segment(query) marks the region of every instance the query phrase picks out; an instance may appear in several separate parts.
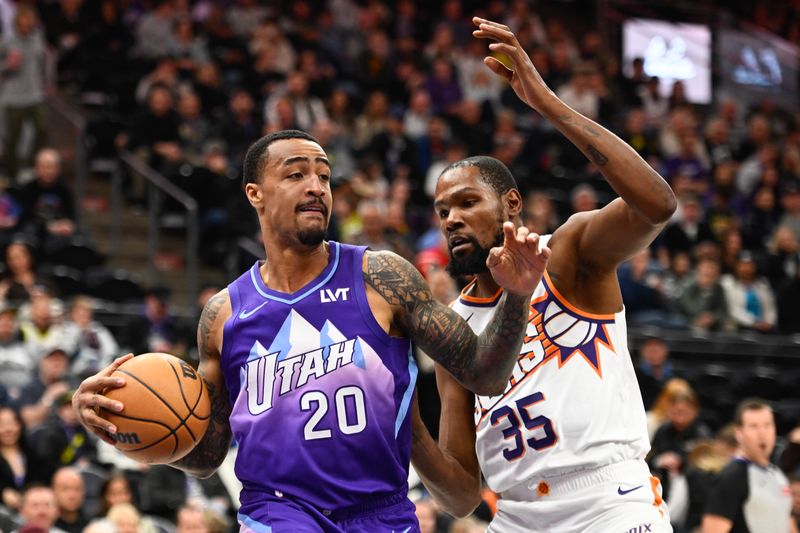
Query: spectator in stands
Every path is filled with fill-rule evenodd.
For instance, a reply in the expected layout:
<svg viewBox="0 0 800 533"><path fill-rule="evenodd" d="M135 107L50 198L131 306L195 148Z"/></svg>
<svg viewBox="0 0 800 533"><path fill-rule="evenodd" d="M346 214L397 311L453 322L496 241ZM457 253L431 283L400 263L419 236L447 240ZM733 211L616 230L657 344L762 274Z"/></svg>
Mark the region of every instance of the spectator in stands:
<svg viewBox="0 0 800 533"><path fill-rule="evenodd" d="M177 511L176 529L176 533L211 533L206 522L203 511L200 508L187 506L183 506Z"/></svg>
<svg viewBox="0 0 800 533"><path fill-rule="evenodd" d="M725 291L725 296L728 306L728 312L737 327L741 329L749 329L764 332L772 331L777 324L777 311L774 296L766 279L758 276L758 271L753 254L748 251L743 251L738 255L734 273L723 275L721 283Z"/></svg>
<svg viewBox="0 0 800 533"><path fill-rule="evenodd" d="M186 162L194 166L201 166L203 157L203 149L212 136L212 124L203 113L201 100L197 94L189 90L183 90L179 96L177 109L179 117L178 131L180 136L181 146Z"/></svg>
<svg viewBox="0 0 800 533"><path fill-rule="evenodd" d="M35 366L35 361L28 352L23 342L21 333L18 327L16 316L17 312L14 308L3 304L0 308L0 384L14 400L19 398L22 385L29 379Z"/></svg>
<svg viewBox="0 0 800 533"><path fill-rule="evenodd" d="M667 118L669 110L669 103L660 93L660 80L657 76L653 76L640 85L637 94L647 118L648 125L652 127L661 127Z"/></svg>
<svg viewBox="0 0 800 533"><path fill-rule="evenodd" d="M366 102L362 111L355 119L353 145L354 149L359 150L365 146L371 139L385 128L386 124L386 117L389 111L389 100L385 92L379 91L374 91L368 94Z"/></svg>
<svg viewBox="0 0 800 533"><path fill-rule="evenodd" d="M139 533L142 520L141 515L137 509L131 503L119 503L110 508L106 516L106 518L116 526L118 533Z"/></svg>
<svg viewBox="0 0 800 533"><path fill-rule="evenodd" d="M681 298L686 287L690 282L693 275L691 256L686 252L679 252L674 254L668 264L670 266L661 274L661 285L660 290L664 297L669 309L673 311L678 310L678 301Z"/></svg>
<svg viewBox="0 0 800 533"><path fill-rule="evenodd" d="M705 126L704 131L705 149L709 156L712 166L728 161L733 160L734 154L734 145L731 141L727 122L721 117L717 116L708 120Z"/></svg>
<svg viewBox="0 0 800 533"><path fill-rule="evenodd" d="M778 225L790 227L794 231L795 235L800 235L800 183L792 180L786 182L781 191L781 202L783 210L783 215Z"/></svg>
<svg viewBox="0 0 800 533"><path fill-rule="evenodd" d="M133 496L130 483L125 474L119 471L111 473L108 478L102 486L100 492L101 499L100 503L99 516L102 517L106 516L108 512L114 505L133 502Z"/></svg>
<svg viewBox="0 0 800 533"><path fill-rule="evenodd" d="M780 218L780 211L776 199L776 191L771 187L763 185L756 188L749 211L742 219L741 228L745 246L754 250L763 251L767 243L767 237L773 234L778 225Z"/></svg>
<svg viewBox="0 0 800 533"><path fill-rule="evenodd" d="M694 195L687 195L679 198L679 218L668 226L663 234L662 241L665 247L672 253L681 251L691 253L698 244L707 241L714 241L713 233L703 217L701 204L699 198Z"/></svg>
<svg viewBox="0 0 800 533"><path fill-rule="evenodd" d="M630 324L639 326L646 325L658 325L664 327L680 328L685 327L685 320L680 316L670 312L662 292L662 283L660 275L651 262L650 250L646 249L636 255L619 269L618 276L621 290L628 318Z"/></svg>
<svg viewBox="0 0 800 533"><path fill-rule="evenodd" d="M730 462L732 455L720 450L713 441L701 440L692 447L687 457L685 472L688 492L688 506L685 519L682 524L685 531L693 531L701 526L702 518L709 495L720 471Z"/></svg>
<svg viewBox="0 0 800 533"><path fill-rule="evenodd" d="M45 39L39 28L39 16L34 6L27 4L21 4L17 7L14 21L15 31L3 35L3 39L0 43L0 59L3 63L3 82L0 88L0 106L4 107L5 121L5 129L3 155L4 170L12 183L16 181L19 169L18 162L18 146L25 123L31 125L34 131L33 148L35 154L46 142L46 131L44 102L47 94L52 90L47 61L47 51ZM29 167L29 161L23 162Z"/></svg>
<svg viewBox="0 0 800 533"><path fill-rule="evenodd" d="M694 329L702 331L725 329L729 327L728 305L723 287L720 281L720 266L717 260L710 258L703 258L697 262L695 278L686 286L678 303L679 310L687 319L690 325Z"/></svg>
<svg viewBox="0 0 800 533"><path fill-rule="evenodd" d="M193 91L198 95L201 101L201 109L207 118L218 118L222 116L228 103L228 98L225 92L222 88L220 77L219 70L214 63L208 62L197 67L194 74L193 86Z"/></svg>
<svg viewBox="0 0 800 533"><path fill-rule="evenodd" d="M53 409L59 400L70 388L67 373L69 365L69 359L67 353L61 348L56 347L45 350L38 364L38 373L22 388L18 402L20 409L21 415L26 425L32 429L41 424L53 413Z"/></svg>
<svg viewBox="0 0 800 533"><path fill-rule="evenodd" d="M83 514L82 507L85 495L83 480L79 471L71 467L63 467L56 471L52 480L52 487L58 510L58 518L54 525L68 533L81 533L88 523L88 518Z"/></svg>
<svg viewBox="0 0 800 533"><path fill-rule="evenodd" d="M393 107L386 117L386 123L382 131L373 136L361 151L362 156L373 158L380 161L387 176L392 178L399 173L409 174L418 168L416 146L412 139L404 134L403 127L404 110L399 107ZM413 181L419 181L414 176Z"/></svg>
<svg viewBox="0 0 800 533"><path fill-rule="evenodd" d="M68 391L57 398L55 402L55 416L50 416L36 428L36 437L32 445L39 456L45 458L54 470L61 467L74 465L81 468L97 458L96 439L88 433L78 421L76 413L71 404L72 391Z"/></svg>
<svg viewBox="0 0 800 533"><path fill-rule="evenodd" d="M646 114L642 108L634 108L627 112L624 124L624 128L621 137L640 155L647 160L659 155L660 151L657 137L652 129L648 127Z"/></svg>
<svg viewBox="0 0 800 533"><path fill-rule="evenodd" d="M23 522L21 527L15 533L26 533L27 530L33 533L67 533L54 525L58 516L58 509L54 493L49 486L33 485L26 489L22 499L22 504L20 510L20 514Z"/></svg>
<svg viewBox="0 0 800 533"><path fill-rule="evenodd" d="M180 120L174 109L173 94L167 86L159 82L152 85L149 89L147 96L147 108L134 119L125 133L120 134L116 141L118 146L132 151L145 159L150 165L159 170L169 173L170 167L174 167L182 161L183 155L181 148L179 128ZM144 183L140 181L134 181L132 193L137 200L142 200L144 192Z"/></svg>
<svg viewBox="0 0 800 533"><path fill-rule="evenodd" d="M64 181L62 177L61 157L55 149L47 148L41 150L36 154L35 169L35 179L22 187L19 194L20 202L23 211L21 223L25 228L33 232L40 238L44 240L45 247L68 238L75 234L76 230L75 219L75 210L72 191Z"/></svg>
<svg viewBox="0 0 800 533"><path fill-rule="evenodd" d="M686 461L688 453L694 444L701 439L707 439L711 437L710 429L701 421L697 419L700 409L699 399L694 391L690 389L671 396L667 409L667 421L658 428L652 439L648 462L656 474L665 484L665 493L669 502L670 480L681 474L686 465Z"/></svg>
<svg viewBox="0 0 800 533"><path fill-rule="evenodd" d="M25 240L17 239L9 244L5 250L5 266L6 274L0 282L0 299L7 301L9 304L18 306L29 300L35 289L37 283L41 283L36 271L30 247Z"/></svg>
<svg viewBox="0 0 800 533"><path fill-rule="evenodd" d="M542 191L533 190L526 195L523 211L523 218L525 226L530 230L542 235L551 234L558 226L559 220L555 205L549 195Z"/></svg>
<svg viewBox="0 0 800 533"><path fill-rule="evenodd" d="M561 86L556 89L556 93L558 97L571 107L582 114L593 120L597 120L599 115L599 110L600 100L598 94L592 89L591 80L597 71L597 65L591 62L581 62L574 67L569 83Z"/></svg>
<svg viewBox="0 0 800 533"><path fill-rule="evenodd" d="M147 291L145 296L143 313L130 320L123 331L121 344L135 354L154 352L170 353L179 356L186 353L187 347L184 341L186 337L184 324L170 313L169 307L170 291L164 287L156 287Z"/></svg>
<svg viewBox="0 0 800 533"><path fill-rule="evenodd" d="M38 361L47 351L63 347L64 339L64 330L61 321L59 302L55 302L51 296L44 291L34 291L31 296L30 303L29 318L20 320L20 327L26 347L34 360Z"/></svg>
<svg viewBox="0 0 800 533"><path fill-rule="evenodd" d="M646 410L651 410L659 397L665 384L672 378L673 372L672 364L669 359L669 348L664 340L655 336L648 336L639 347L639 363L637 367L637 377ZM665 421L665 419L659 419L656 427Z"/></svg>
<svg viewBox="0 0 800 533"><path fill-rule="evenodd" d="M675 400L678 396L692 396L694 392L690 384L685 379L672 377L666 382L652 407L647 412L647 421L648 433L651 441L659 428L664 424L668 422L668 415L669 407Z"/></svg>
<svg viewBox="0 0 800 533"><path fill-rule="evenodd" d="M275 90L272 95L268 98L264 108L264 121L268 124L280 124L277 106L280 99L286 99L291 107L295 119L295 123L298 128L307 131L311 131L317 123L328 121L327 111L322 101L308 92L308 80L305 74L297 70L288 75L285 85Z"/></svg>
<svg viewBox="0 0 800 533"><path fill-rule="evenodd" d="M437 533L437 507L435 503L432 499L425 499L415 502L417 520L418 518L421 533Z"/></svg>
<svg viewBox="0 0 800 533"><path fill-rule="evenodd" d="M136 47L140 57L150 60L157 59L167 55L175 46L173 28L175 17L175 10L171 1L167 0L155 0L153 9L142 16L139 20L136 30Z"/></svg>
<svg viewBox="0 0 800 533"><path fill-rule="evenodd" d="M64 323L63 344L71 356L70 374L80 379L84 377L95 373L109 364L114 357L120 355L118 344L109 330L103 324L93 319L95 303L91 298L84 296L76 296L72 302L68 320Z"/></svg>
<svg viewBox="0 0 800 533"><path fill-rule="evenodd" d="M739 404L735 415L736 439L739 445L739 456L728 464L719 475L709 496L703 519L703 533L737 531L791 532L796 530L790 526L792 503L788 480L778 467L769 461L776 443L776 429L772 409L767 402L757 399L748 399Z"/></svg>
<svg viewBox="0 0 800 533"><path fill-rule="evenodd" d="M648 78L644 70L644 59L640 57L635 57L631 62L631 66L630 75L623 78L621 84L623 101L626 106L635 108L641 106L642 102L640 95L640 88L646 83Z"/></svg>
<svg viewBox="0 0 800 533"><path fill-rule="evenodd" d="M19 414L15 409L8 407L0 407L0 495L3 505L12 510L19 511L24 505L22 493L27 485L36 483L49 484L52 472L49 468L49 464L36 454L34 450L29 446L25 432L25 426Z"/></svg>
<svg viewBox="0 0 800 533"><path fill-rule="evenodd" d="M430 74L425 82L424 87L430 95L434 112L449 115L455 114L459 105L463 98L463 94L456 78L453 66L449 59L440 56L433 59L430 70Z"/></svg>
<svg viewBox="0 0 800 533"><path fill-rule="evenodd" d="M250 143L262 133L262 121L254 111L255 104L250 93L243 89L234 89L230 94L227 111L221 121L219 136L225 140L228 149L227 153L229 161L242 161Z"/></svg>
<svg viewBox="0 0 800 533"><path fill-rule="evenodd" d="M193 23L191 19L187 17L179 17L173 24L173 37L169 44L168 54L176 59L178 69L182 72L191 75L198 66L209 62L209 54L206 39L202 36L196 35Z"/></svg>
<svg viewBox="0 0 800 533"><path fill-rule="evenodd" d="M22 208L18 201L16 192L9 189L4 182L0 181L0 246L4 245L12 240L14 233L18 227L22 213Z"/></svg>
<svg viewBox="0 0 800 533"><path fill-rule="evenodd" d="M768 243L769 254L767 255L764 272L772 287L776 291L795 277L800 265L800 251L797 236L789 226L779 226Z"/></svg>
<svg viewBox="0 0 800 533"><path fill-rule="evenodd" d="M597 194L593 187L589 184L580 184L573 189L571 195L571 205L573 213L577 213L591 211L598 208L598 201Z"/></svg>
<svg viewBox="0 0 800 533"><path fill-rule="evenodd" d="M387 230L387 218L388 208L385 202L378 200L363 200L358 207L358 212L362 225L362 230L353 237L352 244L367 246L375 250L389 250L411 261L414 256L412 249L400 236Z"/></svg>
<svg viewBox="0 0 800 533"><path fill-rule="evenodd" d="M95 519L90 522L84 529L82 533L119 533L115 525L106 519Z"/></svg>

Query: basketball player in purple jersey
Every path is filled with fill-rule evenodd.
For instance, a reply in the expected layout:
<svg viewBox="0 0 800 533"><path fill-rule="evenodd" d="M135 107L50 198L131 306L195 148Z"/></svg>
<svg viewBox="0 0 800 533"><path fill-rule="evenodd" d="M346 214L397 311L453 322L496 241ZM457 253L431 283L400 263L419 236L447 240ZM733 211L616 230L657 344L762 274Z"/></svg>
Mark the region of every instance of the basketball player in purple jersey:
<svg viewBox="0 0 800 533"><path fill-rule="evenodd" d="M200 371L207 382L212 404L212 422L196 449L172 465L196 476L209 476L225 458L232 436L238 443L236 473L243 485L239 521L244 532L418 532L413 504L406 498L411 432L409 410L417 371L409 350L414 341L469 389L481 394L495 394L504 388L521 347L531 295L545 268L550 249L539 246L538 235L506 225L503 244L493 249L486 262L496 282L507 290L495 316L481 335L475 335L465 320L433 299L425 281L412 265L395 254L324 241L331 209L330 165L324 151L312 137L296 130L269 134L252 145L244 161L244 189L259 218L267 260L258 263L209 301L201 316L198 332ZM107 442L112 428L93 411L97 407L113 410L120 407L98 393L105 387L121 386L109 377L124 358L82 384L74 402L83 423Z"/></svg>
<svg viewBox="0 0 800 533"><path fill-rule="evenodd" d="M489 49L506 57L508 67L492 56L484 60L487 66L511 85L518 97L555 126L593 162L620 196L601 209L573 215L552 234L540 238L553 250L544 275L531 300L529 324L518 361L502 393L494 395L472 394L438 364L435 372L442 401L439 442L434 442L417 415L414 422L413 462L418 474L445 510L456 515L469 514L480 501L481 477L501 496L488 533L613 532L672 531L658 480L651 477L644 459L649 449L645 413L627 345L625 315L616 272L618 265L647 247L671 218L677 203L669 185L638 154L612 133L568 107L547 87L518 40L507 26L475 17L475 37L493 40ZM520 223L522 200L508 168L490 157L476 156L452 164L440 174L433 205L450 246L450 272L476 275L452 306L478 332L491 320L503 292L481 264L504 222Z"/></svg>

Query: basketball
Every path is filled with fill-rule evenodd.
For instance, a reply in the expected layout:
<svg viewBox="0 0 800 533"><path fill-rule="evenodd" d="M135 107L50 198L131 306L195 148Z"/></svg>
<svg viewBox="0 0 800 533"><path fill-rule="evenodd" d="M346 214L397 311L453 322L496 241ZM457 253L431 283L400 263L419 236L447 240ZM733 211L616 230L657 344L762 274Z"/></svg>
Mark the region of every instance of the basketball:
<svg viewBox="0 0 800 533"><path fill-rule="evenodd" d="M123 404L124 408L119 413L101 409L100 415L117 427L117 433L111 436L115 443L115 447L129 457L140 462L154 464L174 462L188 454L204 435L210 419L210 403L205 383L193 367L174 356L162 353L147 353L135 357L122 364L111 376L125 379L125 386L105 391L105 396Z"/></svg>

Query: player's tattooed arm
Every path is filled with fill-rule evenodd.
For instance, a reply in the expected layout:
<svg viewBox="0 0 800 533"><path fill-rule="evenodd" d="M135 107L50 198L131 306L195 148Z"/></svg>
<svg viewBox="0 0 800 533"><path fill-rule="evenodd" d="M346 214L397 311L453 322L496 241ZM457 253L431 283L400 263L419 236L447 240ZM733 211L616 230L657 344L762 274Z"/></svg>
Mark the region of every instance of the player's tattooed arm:
<svg viewBox="0 0 800 533"><path fill-rule="evenodd" d="M225 458L229 449L232 436L229 421L231 411L220 365L221 332L225 321L230 314L230 303L227 288L210 299L203 310L198 326L197 338L200 361L199 371L205 382L211 404L211 417L208 428L202 439L188 455L170 465L197 477L208 477L218 468Z"/></svg>
<svg viewBox="0 0 800 533"><path fill-rule="evenodd" d="M529 308L529 297L505 293L492 320L480 336L476 336L465 320L454 311L436 301L423 277L408 261L391 252L368 252L364 280L396 310L394 321L408 334L412 341L446 369L469 390L481 395L494 395L503 391L517 359L526 327Z"/></svg>

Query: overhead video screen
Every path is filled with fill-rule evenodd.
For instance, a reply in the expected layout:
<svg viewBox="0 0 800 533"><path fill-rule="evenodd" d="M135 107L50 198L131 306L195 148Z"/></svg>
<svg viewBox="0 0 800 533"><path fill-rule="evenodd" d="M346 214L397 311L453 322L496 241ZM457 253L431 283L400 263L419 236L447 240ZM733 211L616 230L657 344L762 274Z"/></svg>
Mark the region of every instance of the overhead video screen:
<svg viewBox="0 0 800 533"><path fill-rule="evenodd" d="M758 30L744 31L726 29L719 31L717 41L717 60L720 77L720 90L727 95L750 101L757 101L767 96L780 103L793 106L797 106L798 74L798 57L800 50L790 43L773 35Z"/></svg>
<svg viewBox="0 0 800 533"><path fill-rule="evenodd" d="M709 27L697 24L677 23L645 19L631 19L623 22L623 63L627 68L635 57L641 57L644 61L644 68L647 76L658 76L661 82L660 91L663 96L669 96L674 82L678 80L683 82L688 100L693 103L704 104L710 103L712 97L711 76L711 32Z"/></svg>

